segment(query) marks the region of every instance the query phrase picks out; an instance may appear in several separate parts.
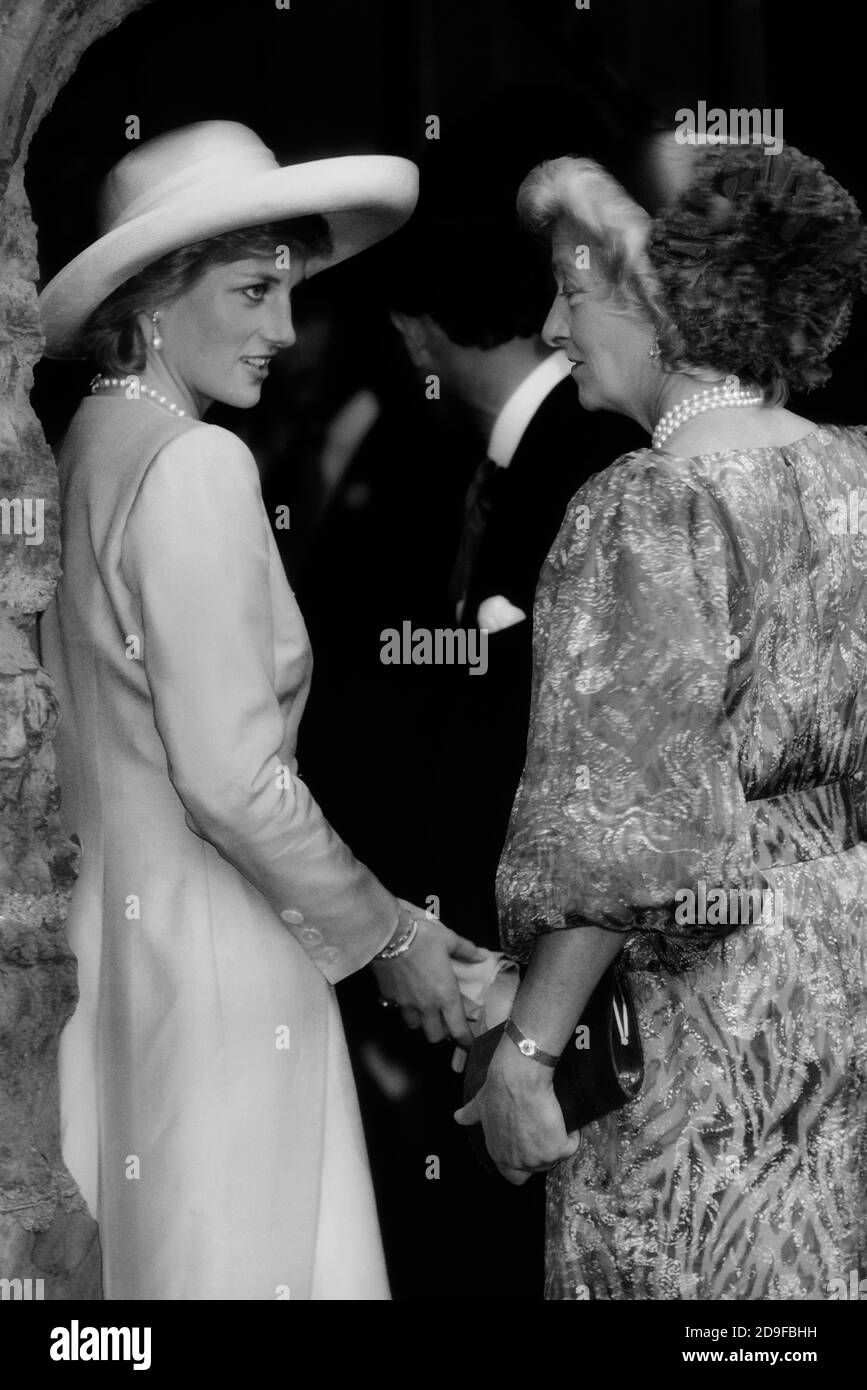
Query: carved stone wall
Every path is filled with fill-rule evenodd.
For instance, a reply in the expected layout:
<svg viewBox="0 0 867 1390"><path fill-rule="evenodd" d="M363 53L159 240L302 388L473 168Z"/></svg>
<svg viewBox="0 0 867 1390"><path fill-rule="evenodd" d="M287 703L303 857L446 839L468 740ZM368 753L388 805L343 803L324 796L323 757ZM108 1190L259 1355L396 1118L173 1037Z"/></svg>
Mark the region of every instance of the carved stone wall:
<svg viewBox="0 0 867 1390"><path fill-rule="evenodd" d="M0 1281L0 1297L43 1297L48 1300L101 1298L101 1270L96 1224L61 1159L58 1124L57 1051L59 1035L77 1000L76 967L64 931L65 910L77 870L77 850L59 828L52 740L58 712L50 681L35 657L35 618L48 604L59 574L59 529L55 463L29 402L33 368L42 346L37 314L35 233L24 189L24 166L32 134L89 45L148 1L138 0L5 0L0 9Z"/></svg>

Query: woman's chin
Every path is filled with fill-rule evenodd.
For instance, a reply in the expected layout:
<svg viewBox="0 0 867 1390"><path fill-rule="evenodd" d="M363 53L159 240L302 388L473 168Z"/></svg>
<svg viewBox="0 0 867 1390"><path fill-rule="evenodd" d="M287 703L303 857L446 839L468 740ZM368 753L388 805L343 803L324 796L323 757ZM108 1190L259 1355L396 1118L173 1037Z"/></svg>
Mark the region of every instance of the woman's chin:
<svg viewBox="0 0 867 1390"><path fill-rule="evenodd" d="M582 407L587 410L595 410L601 408L601 403L591 384L581 381L573 372L573 379L578 389L579 401Z"/></svg>
<svg viewBox="0 0 867 1390"><path fill-rule="evenodd" d="M221 404L239 409L250 409L259 403L261 396L262 382L242 386L234 385L213 394L213 399Z"/></svg>

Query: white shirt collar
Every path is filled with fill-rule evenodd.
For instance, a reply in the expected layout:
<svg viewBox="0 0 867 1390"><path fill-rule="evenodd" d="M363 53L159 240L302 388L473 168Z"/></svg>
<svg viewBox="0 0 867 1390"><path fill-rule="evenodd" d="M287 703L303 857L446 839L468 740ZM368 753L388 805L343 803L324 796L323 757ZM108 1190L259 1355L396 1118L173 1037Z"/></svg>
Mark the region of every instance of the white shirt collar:
<svg viewBox="0 0 867 1390"><path fill-rule="evenodd" d="M571 371L571 363L562 351L557 350L538 364L521 383L504 404L494 424L489 440L487 452L489 458L501 467L508 467L526 430L537 410L548 395Z"/></svg>

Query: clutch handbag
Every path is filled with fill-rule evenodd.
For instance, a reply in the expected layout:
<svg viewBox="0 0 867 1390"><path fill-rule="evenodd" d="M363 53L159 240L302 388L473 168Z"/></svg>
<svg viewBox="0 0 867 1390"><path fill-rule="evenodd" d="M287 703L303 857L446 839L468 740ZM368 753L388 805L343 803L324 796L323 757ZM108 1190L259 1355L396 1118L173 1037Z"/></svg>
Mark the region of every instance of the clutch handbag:
<svg viewBox="0 0 867 1390"><path fill-rule="evenodd" d="M601 977L572 1036L554 1070L553 1080L554 1092L562 1110L567 1132L571 1133L621 1107L638 1096L644 1080L644 1063L637 1018L628 979L612 964ZM493 1055L505 1028L505 1021L481 1034L470 1048L464 1073L463 1103L467 1104L482 1087ZM471 1145L484 1168L497 1171L487 1151L482 1124L476 1124L466 1129Z"/></svg>

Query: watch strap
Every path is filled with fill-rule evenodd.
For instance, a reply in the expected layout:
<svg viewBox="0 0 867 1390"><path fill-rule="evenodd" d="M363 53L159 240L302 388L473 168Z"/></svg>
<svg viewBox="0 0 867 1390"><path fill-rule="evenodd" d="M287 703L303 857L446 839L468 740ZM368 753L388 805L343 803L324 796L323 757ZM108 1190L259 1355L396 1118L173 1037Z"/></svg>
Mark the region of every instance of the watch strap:
<svg viewBox="0 0 867 1390"><path fill-rule="evenodd" d="M522 1054L542 1065L552 1068L556 1067L560 1058L544 1051L531 1039L525 1036L510 1017L506 1021L504 1031Z"/></svg>

